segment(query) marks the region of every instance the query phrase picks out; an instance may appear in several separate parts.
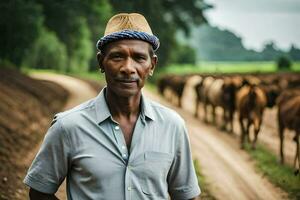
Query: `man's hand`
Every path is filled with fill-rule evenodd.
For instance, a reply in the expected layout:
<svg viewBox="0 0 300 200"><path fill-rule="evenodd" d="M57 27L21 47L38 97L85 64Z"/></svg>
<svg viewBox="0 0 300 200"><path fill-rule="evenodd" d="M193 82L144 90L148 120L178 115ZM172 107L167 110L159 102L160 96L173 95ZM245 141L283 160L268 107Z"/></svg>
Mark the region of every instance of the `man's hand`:
<svg viewBox="0 0 300 200"><path fill-rule="evenodd" d="M53 194L48 194L40 192L31 188L30 189L29 194L30 200L60 200Z"/></svg>

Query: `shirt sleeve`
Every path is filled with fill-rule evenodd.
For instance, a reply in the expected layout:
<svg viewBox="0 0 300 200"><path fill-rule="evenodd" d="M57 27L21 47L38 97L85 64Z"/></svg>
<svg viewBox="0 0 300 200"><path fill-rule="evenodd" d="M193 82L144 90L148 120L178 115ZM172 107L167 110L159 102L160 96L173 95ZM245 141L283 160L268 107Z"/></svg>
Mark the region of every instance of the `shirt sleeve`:
<svg viewBox="0 0 300 200"><path fill-rule="evenodd" d="M69 141L67 137L66 133L60 121L54 122L47 132L45 136L44 140L40 149L32 163L24 180L24 183L28 186L36 190L44 193L53 194L55 193L63 181L67 174L69 166L70 148Z"/></svg>
<svg viewBox="0 0 300 200"><path fill-rule="evenodd" d="M197 178L194 167L191 153L189 140L186 128L184 124L179 130L177 141L177 152L175 157L168 175L169 194L172 200L176 200L189 199L193 198L199 195L201 192L200 188L198 184Z"/></svg>

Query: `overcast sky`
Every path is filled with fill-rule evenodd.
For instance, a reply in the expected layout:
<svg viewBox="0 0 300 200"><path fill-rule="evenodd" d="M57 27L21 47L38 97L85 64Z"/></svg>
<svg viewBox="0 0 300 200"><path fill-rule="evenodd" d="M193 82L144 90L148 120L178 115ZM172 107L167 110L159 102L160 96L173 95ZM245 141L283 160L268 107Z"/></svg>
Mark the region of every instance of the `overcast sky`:
<svg viewBox="0 0 300 200"><path fill-rule="evenodd" d="M300 0L206 0L205 2L212 4L215 8L206 11L205 16L206 15L210 24L232 31L237 35L243 38L243 43L246 48L261 50L264 44L269 41L275 41L278 47L285 50L290 48L291 44L294 44L300 48Z"/></svg>

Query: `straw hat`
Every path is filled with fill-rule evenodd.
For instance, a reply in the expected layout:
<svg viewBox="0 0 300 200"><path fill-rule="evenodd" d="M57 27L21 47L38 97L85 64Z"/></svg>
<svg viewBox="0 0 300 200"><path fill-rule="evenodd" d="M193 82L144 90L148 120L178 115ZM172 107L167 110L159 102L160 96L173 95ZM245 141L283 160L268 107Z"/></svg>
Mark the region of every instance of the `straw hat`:
<svg viewBox="0 0 300 200"><path fill-rule="evenodd" d="M159 46L159 39L154 35L153 34L151 29L147 21L143 15L136 13L121 13L112 17L107 23L104 35L99 41L98 39L97 46L98 50L100 50L108 43L119 40L126 39L136 39L145 41L151 44L154 50L157 50Z"/></svg>

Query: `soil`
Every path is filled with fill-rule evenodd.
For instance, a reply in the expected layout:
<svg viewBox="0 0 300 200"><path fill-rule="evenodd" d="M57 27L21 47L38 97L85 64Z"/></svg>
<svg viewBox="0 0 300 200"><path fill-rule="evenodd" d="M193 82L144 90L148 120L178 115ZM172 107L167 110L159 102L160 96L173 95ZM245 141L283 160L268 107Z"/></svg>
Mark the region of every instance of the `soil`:
<svg viewBox="0 0 300 200"><path fill-rule="evenodd" d="M36 80L22 74L18 70L8 69L1 67L0 72L0 144L0 199L24 199L25 193L25 187L22 181L28 166L20 162L28 153L43 137L44 132L46 131L53 115L62 108L68 97L68 91L53 82Z"/></svg>

